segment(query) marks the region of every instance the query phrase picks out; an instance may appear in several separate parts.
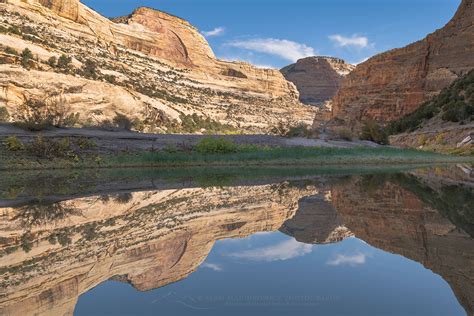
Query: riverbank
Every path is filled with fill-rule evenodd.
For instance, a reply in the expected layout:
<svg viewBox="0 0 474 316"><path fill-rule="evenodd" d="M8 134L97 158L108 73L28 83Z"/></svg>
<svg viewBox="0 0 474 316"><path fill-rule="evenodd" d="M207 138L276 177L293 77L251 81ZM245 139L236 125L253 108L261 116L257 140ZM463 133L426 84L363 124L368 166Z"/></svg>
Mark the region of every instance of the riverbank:
<svg viewBox="0 0 474 316"><path fill-rule="evenodd" d="M25 145L12 151L3 146L0 152L0 170L7 170L79 169L98 168L137 167L228 167L272 166L276 167L350 165L384 165L407 164L448 163L474 163L473 157L462 157L415 150L380 147L373 148L369 147L338 148L332 147L272 147L256 145L237 145L233 142L219 139L205 139L194 147L186 147L170 146L161 150L151 151L126 151L111 153L105 152L84 140L71 139L67 141L59 141L40 139L34 143Z"/></svg>

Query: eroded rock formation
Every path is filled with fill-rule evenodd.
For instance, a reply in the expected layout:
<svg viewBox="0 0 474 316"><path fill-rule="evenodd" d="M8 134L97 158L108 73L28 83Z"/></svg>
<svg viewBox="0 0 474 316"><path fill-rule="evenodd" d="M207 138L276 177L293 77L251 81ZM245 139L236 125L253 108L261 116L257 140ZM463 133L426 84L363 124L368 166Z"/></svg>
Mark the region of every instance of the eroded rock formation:
<svg viewBox="0 0 474 316"><path fill-rule="evenodd" d="M247 63L222 61L217 59L203 36L188 22L160 11L147 8L139 8L130 15L110 21L76 0L8 0L0 4L1 27L17 27L22 35L10 33L1 34L0 58L6 64L0 65L0 106L6 106L13 120L19 105L29 98L45 99L52 94L61 94L72 107L69 111L79 111L81 123L88 125L110 119L118 112L142 122L147 131L162 131L179 130L183 117L195 114L248 133L271 132L281 123L287 126L295 125L301 122L310 123L317 110L299 103L297 90L278 70L257 68ZM20 51L26 48L30 49L37 60L31 60L27 71L14 56L3 51L8 47ZM51 67L50 58L58 58L63 54L73 59L69 67ZM97 66L93 73L83 71L86 60L91 60ZM200 132L199 125L195 131Z"/></svg>
<svg viewBox="0 0 474 316"><path fill-rule="evenodd" d="M380 54L357 66L355 70L345 78L341 88L334 99L332 117L341 120L356 130L360 127L361 122L372 119L384 123L397 119L415 110L425 101L436 95L456 79L464 75L474 67L474 0L463 0L457 12L451 21L444 27L429 35L424 39L400 49L396 49Z"/></svg>
<svg viewBox="0 0 474 316"><path fill-rule="evenodd" d="M280 69L286 79L294 83L300 94L300 101L304 103L319 106L334 97L340 88L343 78L349 74L355 67L341 59L329 57L316 57L309 57L298 60L296 63Z"/></svg>

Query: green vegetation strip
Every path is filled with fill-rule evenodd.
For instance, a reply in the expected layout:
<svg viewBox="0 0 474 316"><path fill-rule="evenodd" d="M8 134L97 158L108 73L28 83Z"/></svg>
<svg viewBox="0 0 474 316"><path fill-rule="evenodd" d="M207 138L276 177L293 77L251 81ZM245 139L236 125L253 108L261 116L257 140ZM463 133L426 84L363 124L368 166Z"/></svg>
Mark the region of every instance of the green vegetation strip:
<svg viewBox="0 0 474 316"><path fill-rule="evenodd" d="M364 147L350 148L317 148L296 147L292 148L247 148L231 153L205 153L192 151L188 153L181 152L171 153L164 152L152 153L128 154L104 157L103 164L113 166L132 166L136 165L145 166L174 166L185 165L189 166L212 165L257 165L261 164L280 165L305 164L325 165L344 164L381 164L404 163L451 162L474 161L471 158L452 156L414 150L405 150L393 148L368 148Z"/></svg>
<svg viewBox="0 0 474 316"><path fill-rule="evenodd" d="M410 149L400 149L388 147L371 148L367 147L343 148L302 147L268 147L253 145L238 145L224 138L205 138L193 147L183 147L179 148L172 146L153 152L147 151L139 152L101 153L100 149L93 143L80 138L71 140L65 139L58 141L39 137L32 142L24 144L12 136L4 142L3 150L0 150L0 169L5 170L34 169L64 169L87 168L125 167L218 166L273 166L350 165L380 165L463 162L474 162L474 157L464 157L448 155Z"/></svg>

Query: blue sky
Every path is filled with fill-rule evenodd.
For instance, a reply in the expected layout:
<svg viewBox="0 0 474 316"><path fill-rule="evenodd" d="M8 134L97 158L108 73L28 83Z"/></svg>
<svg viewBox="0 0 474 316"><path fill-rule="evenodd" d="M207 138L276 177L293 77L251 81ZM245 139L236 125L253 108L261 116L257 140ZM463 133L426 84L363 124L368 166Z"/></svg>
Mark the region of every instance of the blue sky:
<svg viewBox="0 0 474 316"><path fill-rule="evenodd" d="M312 55L320 55L340 57L352 63L357 63L371 56L390 49L404 46L423 37L446 24L455 12L462 0L140 0L82 0L82 2L104 15L110 17L129 14L137 7L142 6L152 7L186 19L204 33L214 51L219 58L231 60L244 60L260 66L270 66L279 68L289 64L301 57Z"/></svg>

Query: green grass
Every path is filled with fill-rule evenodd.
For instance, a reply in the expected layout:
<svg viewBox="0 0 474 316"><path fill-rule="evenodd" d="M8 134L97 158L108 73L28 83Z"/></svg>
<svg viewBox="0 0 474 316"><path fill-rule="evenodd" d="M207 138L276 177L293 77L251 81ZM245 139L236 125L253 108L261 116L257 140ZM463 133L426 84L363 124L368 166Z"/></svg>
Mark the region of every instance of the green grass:
<svg viewBox="0 0 474 316"><path fill-rule="evenodd" d="M108 166L196 166L221 165L238 166L261 165L339 165L411 163L433 163L450 162L473 161L473 158L444 155L440 154L415 150L406 150L386 147L376 148L359 147L355 148L309 148L305 147L283 148L272 148L244 147L233 153L205 154L193 151L188 153L178 152L165 152L115 155L103 157L103 165Z"/></svg>
<svg viewBox="0 0 474 316"><path fill-rule="evenodd" d="M239 145L224 139L205 138L193 147L176 148L172 150L168 148L155 152L150 151L105 154L98 148L84 150L75 145L67 147L72 154L58 154L44 155L43 151L35 152L28 150L9 150L7 145L0 146L0 170L41 169L74 169L128 167L177 167L186 166L190 167L223 166L291 166L354 165L375 165L468 162L474 161L474 157L464 157L448 155L410 149L400 149L388 147L371 148L367 147L342 148L302 147L285 148L281 147L265 147L254 145ZM56 143L49 140L48 144Z"/></svg>

